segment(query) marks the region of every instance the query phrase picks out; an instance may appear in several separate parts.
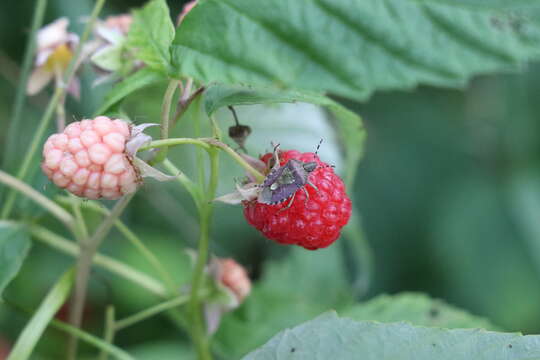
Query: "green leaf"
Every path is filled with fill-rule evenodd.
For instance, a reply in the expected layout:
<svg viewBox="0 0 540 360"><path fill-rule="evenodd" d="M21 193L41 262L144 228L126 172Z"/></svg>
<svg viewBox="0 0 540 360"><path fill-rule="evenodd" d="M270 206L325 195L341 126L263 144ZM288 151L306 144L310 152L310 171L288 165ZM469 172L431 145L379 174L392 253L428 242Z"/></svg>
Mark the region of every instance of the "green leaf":
<svg viewBox="0 0 540 360"><path fill-rule="evenodd" d="M31 319L20 334L7 360L24 360L29 358L35 346L41 337L45 329L53 317L66 300L69 294L74 281L74 276L75 272L73 268L65 272L51 289Z"/></svg>
<svg viewBox="0 0 540 360"><path fill-rule="evenodd" d="M504 360L540 360L540 336L536 335L525 336L514 333L502 333L473 329L444 329L415 326L405 323L395 323L389 324L340 318L333 311L297 327L280 332L261 348L246 356L243 360L322 359L345 360L353 359L372 360L388 359L397 360Z"/></svg>
<svg viewBox="0 0 540 360"><path fill-rule="evenodd" d="M96 113L97 116L105 113L112 107L129 95L134 92L152 84L154 84L165 79L163 75L157 72L147 68L145 68L134 73L134 74L119 82L109 91L104 100L103 104Z"/></svg>
<svg viewBox="0 0 540 360"><path fill-rule="evenodd" d="M10 222L0 221L0 297L5 288L9 283L17 274L21 267L23 262L26 257L31 246L31 242L25 227L21 225Z"/></svg>
<svg viewBox="0 0 540 360"><path fill-rule="evenodd" d="M254 5L252 0L206 0L199 3L183 21L172 44L172 60L175 74L191 76L202 82L242 83L330 92L354 99L365 99L376 90L409 89L421 84L449 87L463 86L472 75L518 69L528 60L539 57L539 25L525 18L520 18L517 27L514 15L488 9L472 9L435 2L420 2L409 0L267 0Z"/></svg>
<svg viewBox="0 0 540 360"><path fill-rule="evenodd" d="M172 359L195 360L196 356L192 348L180 343L160 341L151 341L153 342L144 343L130 349L130 353L138 360L155 360Z"/></svg>
<svg viewBox="0 0 540 360"><path fill-rule="evenodd" d="M150 68L166 73L170 70L170 46L175 34L174 26L172 22L167 4L165 0L150 0L142 9L133 11L133 22L128 33L127 46L133 48L136 52L137 58L143 61Z"/></svg>
<svg viewBox="0 0 540 360"><path fill-rule="evenodd" d="M279 330L289 326L293 326L316 316L330 309L343 308L352 302L349 286L346 278L345 271L341 250L339 246L333 246L326 249L311 252L297 248L293 249L287 258L282 261L268 264L265 268L265 276L255 287L243 306L239 309L224 318L214 340L215 350L228 359L237 359L256 347L260 346Z"/></svg>
<svg viewBox="0 0 540 360"><path fill-rule="evenodd" d="M327 109L334 118L346 152L345 157L346 176L345 181L348 187L352 187L354 176L356 172L357 165L363 153L364 142L366 133L360 117L326 96L316 93L303 91L283 91L266 87L261 87L257 88L253 87L237 85L212 84L205 90L203 104L208 116L221 107L233 105L246 105L303 102L318 105Z"/></svg>
<svg viewBox="0 0 540 360"><path fill-rule="evenodd" d="M340 315L351 318L355 320L373 320L381 322L391 322L406 321L416 325L449 328L482 328L492 330L498 330L498 328L485 319L473 315L453 306L447 304L441 300L433 299L424 294L418 293L403 293L396 295L381 295L367 302L358 304L339 313Z"/></svg>

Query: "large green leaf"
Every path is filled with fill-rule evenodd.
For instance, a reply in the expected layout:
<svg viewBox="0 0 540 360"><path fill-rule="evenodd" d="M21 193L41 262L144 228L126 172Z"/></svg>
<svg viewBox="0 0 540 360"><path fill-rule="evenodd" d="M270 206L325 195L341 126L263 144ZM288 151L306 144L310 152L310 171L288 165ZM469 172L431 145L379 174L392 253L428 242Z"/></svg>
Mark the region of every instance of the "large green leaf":
<svg viewBox="0 0 540 360"><path fill-rule="evenodd" d="M73 268L64 273L51 289L31 319L27 324L19 336L7 360L24 360L29 358L32 353L34 348L39 340L50 321L67 299L74 281L74 276L75 272Z"/></svg>
<svg viewBox="0 0 540 360"><path fill-rule="evenodd" d="M243 306L239 309L224 318L214 341L215 349L227 359L237 359L251 350L261 345L278 331L286 327L293 326L314 317L329 309L342 308L352 303L351 295L346 276L340 247L333 246L326 249L310 252L297 248L293 249L287 258L279 262L269 264L265 269L265 276L255 287Z"/></svg>
<svg viewBox="0 0 540 360"><path fill-rule="evenodd" d="M216 111L220 107L232 105L241 105L287 103L303 102L321 106L327 109L334 119L345 150L346 184L351 187L356 170L357 165L363 153L364 143L366 133L362 123L360 116L342 106L328 97L317 93L302 91L282 91L266 87L253 87L238 85L211 84L205 91L203 105L206 111L209 115Z"/></svg>
<svg viewBox="0 0 540 360"><path fill-rule="evenodd" d="M95 114L100 115L105 113L112 107L117 104L130 94L145 87L156 83L165 79L163 75L153 70L145 68L140 70L123 80L114 85L114 86L107 94L102 105Z"/></svg>
<svg viewBox="0 0 540 360"><path fill-rule="evenodd" d="M174 36L174 26L171 20L168 7L165 0L152 0L141 9L133 11L133 23L130 28L128 35L127 46L133 48L136 52L138 58L151 68L163 72L167 72L170 67L170 53L169 48Z"/></svg>
<svg viewBox="0 0 540 360"><path fill-rule="evenodd" d="M441 300L433 299L426 295L419 293L403 293L396 295L381 295L367 302L358 304L339 313L340 315L349 317L355 320L373 320L381 322L389 322L406 321L416 325L449 328L481 328L493 330L498 329L486 319L472 315L460 309L447 304Z"/></svg>
<svg viewBox="0 0 540 360"><path fill-rule="evenodd" d="M253 5L253 0L205 0L192 10L178 29L172 48L174 70L177 75L190 75L203 82L215 81L298 88L329 92L356 99L364 99L377 89L405 89L421 84L441 86L461 86L473 75L519 68L526 61L537 56L540 40L538 24L523 18L516 27L513 15L484 8L472 9L435 2L420 2L408 0L266 0Z"/></svg>
<svg viewBox="0 0 540 360"><path fill-rule="evenodd" d="M18 273L25 258L26 257L31 246L31 242L28 234L24 226L6 221L0 221L0 297L5 288L9 283Z"/></svg>
<svg viewBox="0 0 540 360"><path fill-rule="evenodd" d="M338 317L333 311L297 327L280 332L261 348L246 356L244 360L321 359L346 360L354 359L371 360L391 359L396 360L470 360L536 360L540 359L540 336L534 335L524 336L514 333L500 333L475 329L444 329L415 326L405 323L386 324L367 321L357 321Z"/></svg>

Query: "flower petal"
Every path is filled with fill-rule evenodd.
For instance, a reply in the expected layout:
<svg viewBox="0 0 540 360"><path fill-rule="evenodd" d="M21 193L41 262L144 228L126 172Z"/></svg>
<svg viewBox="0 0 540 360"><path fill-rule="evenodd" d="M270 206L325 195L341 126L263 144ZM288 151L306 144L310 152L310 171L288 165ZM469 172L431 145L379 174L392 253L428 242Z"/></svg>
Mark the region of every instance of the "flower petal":
<svg viewBox="0 0 540 360"><path fill-rule="evenodd" d="M35 95L40 91L51 81L53 77L53 73L45 68L45 66L43 66L35 69L30 76L28 80L27 87L27 95Z"/></svg>
<svg viewBox="0 0 540 360"><path fill-rule="evenodd" d="M69 20L65 17L63 17L58 19L52 23L40 29L37 34L37 40L38 52L45 49L64 43L68 41L68 37L67 28L69 24Z"/></svg>

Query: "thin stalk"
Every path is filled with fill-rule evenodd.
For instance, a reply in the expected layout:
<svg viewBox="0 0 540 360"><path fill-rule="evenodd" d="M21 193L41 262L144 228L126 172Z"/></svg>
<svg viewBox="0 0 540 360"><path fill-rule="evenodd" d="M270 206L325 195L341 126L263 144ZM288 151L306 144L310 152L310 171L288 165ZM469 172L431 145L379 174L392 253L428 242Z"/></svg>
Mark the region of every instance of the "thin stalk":
<svg viewBox="0 0 540 360"><path fill-rule="evenodd" d="M204 141L200 139L190 138L170 138L168 139L160 140L156 140L140 148L139 151L143 151L148 150L155 148L169 147L178 145L187 144L193 144L201 147L204 149L209 149L211 146Z"/></svg>
<svg viewBox="0 0 540 360"><path fill-rule="evenodd" d="M24 106L27 84L30 74L37 43L36 42L36 36L37 32L42 25L47 2L47 0L37 0L32 22L31 29L27 42L20 75L20 80L16 92L14 102L13 113L10 121L6 139L7 139L4 151L5 156L3 160L4 169L10 168L16 152L9 152L20 139L17 135L19 133L21 121L20 120Z"/></svg>
<svg viewBox="0 0 540 360"><path fill-rule="evenodd" d="M207 198L200 212L200 235L197 259L192 281L191 294L189 301L188 307L192 320L193 329L192 334L200 360L208 360L212 358L209 348L209 341L203 319L201 300L199 292L201 288L204 277L204 271L207 261L209 249L209 232L213 211L213 204L210 202L215 198L215 194L219 178L219 153L214 149L208 151L210 159L210 180L206 194Z"/></svg>
<svg viewBox="0 0 540 360"><path fill-rule="evenodd" d="M74 216L75 214L76 226L77 224L78 237L82 239L88 238L88 231L85 220L82 215L81 208L81 199L71 194L69 194L71 200L70 203Z"/></svg>
<svg viewBox="0 0 540 360"><path fill-rule="evenodd" d="M171 294L176 293L175 288L176 286L174 281L156 256L133 231L131 231L120 219L116 219L115 225L118 230L142 255L160 276L162 280L166 283ZM110 215L110 210L93 201L85 201L83 206L87 209L107 216ZM78 199L74 197L58 197L59 202L72 205L78 201Z"/></svg>
<svg viewBox="0 0 540 360"><path fill-rule="evenodd" d="M114 306L108 305L106 309L105 321L105 325L104 340L107 343L112 345L114 340L115 330L114 325L115 327L115 313ZM102 350L99 357L99 360L107 360L109 354L104 350Z"/></svg>
<svg viewBox="0 0 540 360"><path fill-rule="evenodd" d="M198 178L199 186L201 189L205 187L205 181L206 175L205 177L204 155L203 150L197 147L196 152L196 161L198 165L197 170L198 168ZM194 133L195 137L200 137L201 131L201 106L200 101L197 101L195 105L195 113L196 115L193 123L194 129Z"/></svg>
<svg viewBox="0 0 540 360"><path fill-rule="evenodd" d="M172 126L175 126L189 107L192 102L206 89L204 87L200 87L184 101L180 100L177 110L172 122ZM182 96L181 99L183 98Z"/></svg>
<svg viewBox="0 0 540 360"><path fill-rule="evenodd" d="M0 183L3 183L12 189L22 193L42 207L47 210L59 220L64 223L67 227L73 231L75 230L75 222L73 217L61 207L38 192L30 186L1 170L0 171Z"/></svg>
<svg viewBox="0 0 540 360"><path fill-rule="evenodd" d="M194 201L198 211L200 211L203 201L203 195L201 189L190 179L183 173L169 160L165 159L163 163L164 167L172 174L177 174L176 179L179 183L185 187L192 197Z"/></svg>
<svg viewBox="0 0 540 360"><path fill-rule="evenodd" d="M53 95L40 121L38 128L35 132L31 143L23 159L16 177L21 180L25 178L28 173L32 160L35 158L37 150L46 131L58 103L62 98L67 90L66 84L70 84L75 74L77 64L80 63L78 59L80 57L83 47L93 28L96 20L106 0L97 0L91 15L78 44L74 52L74 56L71 60L64 77L64 86L56 87ZM16 200L17 194L15 191L10 191L0 214L0 219L7 219L10 215Z"/></svg>
<svg viewBox="0 0 540 360"><path fill-rule="evenodd" d="M65 128L66 123L65 114L65 108L66 94L65 92L57 102L56 111L57 117L56 122L57 132L62 132ZM61 70L59 67L55 67L55 73L56 87L60 87L64 86L62 76Z"/></svg>
<svg viewBox="0 0 540 360"><path fill-rule="evenodd" d="M102 242L115 222L132 198L134 194L130 194L123 197L116 203L110 215L105 218L91 238L80 244L82 250L77 262L77 272L75 284L75 289L69 316L69 323L76 327L81 327L83 309L86 298L88 279L93 258ZM72 337L68 345L68 359L75 359L77 351L77 339Z"/></svg>
<svg viewBox="0 0 540 360"><path fill-rule="evenodd" d="M175 298L164 302L141 311L125 318L117 321L114 328L116 332L124 329L134 324L147 319L156 315L162 312L175 308L188 302L190 296L186 295L182 295Z"/></svg>
<svg viewBox="0 0 540 360"><path fill-rule="evenodd" d="M112 273L137 285L151 293L159 297L164 298L169 294L164 285L160 282L146 274L139 271L113 258L97 253L92 262L96 265ZM77 244L54 233L43 227L36 225L30 225L30 231L34 239L39 241L46 245L76 258L80 257L80 248Z"/></svg>
<svg viewBox="0 0 540 360"><path fill-rule="evenodd" d="M105 342L101 339L95 336L56 319L52 319L49 323L49 326L72 335L87 343L112 355L117 359L122 360L135 360L133 357L123 350ZM31 314L35 312L29 311L12 301L5 301L5 303L22 313L27 314Z"/></svg>
<svg viewBox="0 0 540 360"><path fill-rule="evenodd" d="M153 141L140 149L140 151L152 149L152 148L169 147L186 144L194 144L204 149L208 150L210 146L216 147L221 149L247 171L255 177L259 183L264 180L265 176L252 166L237 153L234 149L218 140L211 138L201 138L197 139L191 138L169 138L171 139Z"/></svg>
<svg viewBox="0 0 540 360"><path fill-rule="evenodd" d="M247 161L243 159L241 155L229 146L221 141L211 138L203 138L199 140L206 142L211 145L219 148L225 151L227 154L247 171L254 176L256 180L260 183L264 181L265 177L264 175L250 165Z"/></svg>
<svg viewBox="0 0 540 360"><path fill-rule="evenodd" d="M161 112L161 139L167 139L169 136L169 129L171 124L170 117L171 109L173 101L174 94L180 83L180 81L175 79L171 79L165 93L163 100ZM153 161L153 163L159 163L163 161L167 156L168 148L166 147L159 152Z"/></svg>

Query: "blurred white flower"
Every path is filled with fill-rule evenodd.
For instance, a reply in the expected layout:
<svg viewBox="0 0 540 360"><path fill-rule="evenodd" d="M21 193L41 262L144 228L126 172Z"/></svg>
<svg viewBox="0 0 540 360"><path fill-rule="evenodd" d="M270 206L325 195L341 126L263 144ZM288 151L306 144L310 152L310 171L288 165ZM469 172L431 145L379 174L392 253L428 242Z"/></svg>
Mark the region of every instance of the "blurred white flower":
<svg viewBox="0 0 540 360"><path fill-rule="evenodd" d="M70 21L64 17L48 25L39 30L37 34L37 52L35 62L35 68L30 77L27 86L27 93L32 96L42 90L54 78L60 87L65 72L73 56L73 49L79 43L79 38L76 34L66 31ZM74 78L68 88L68 92L78 98L80 90L79 80Z"/></svg>

